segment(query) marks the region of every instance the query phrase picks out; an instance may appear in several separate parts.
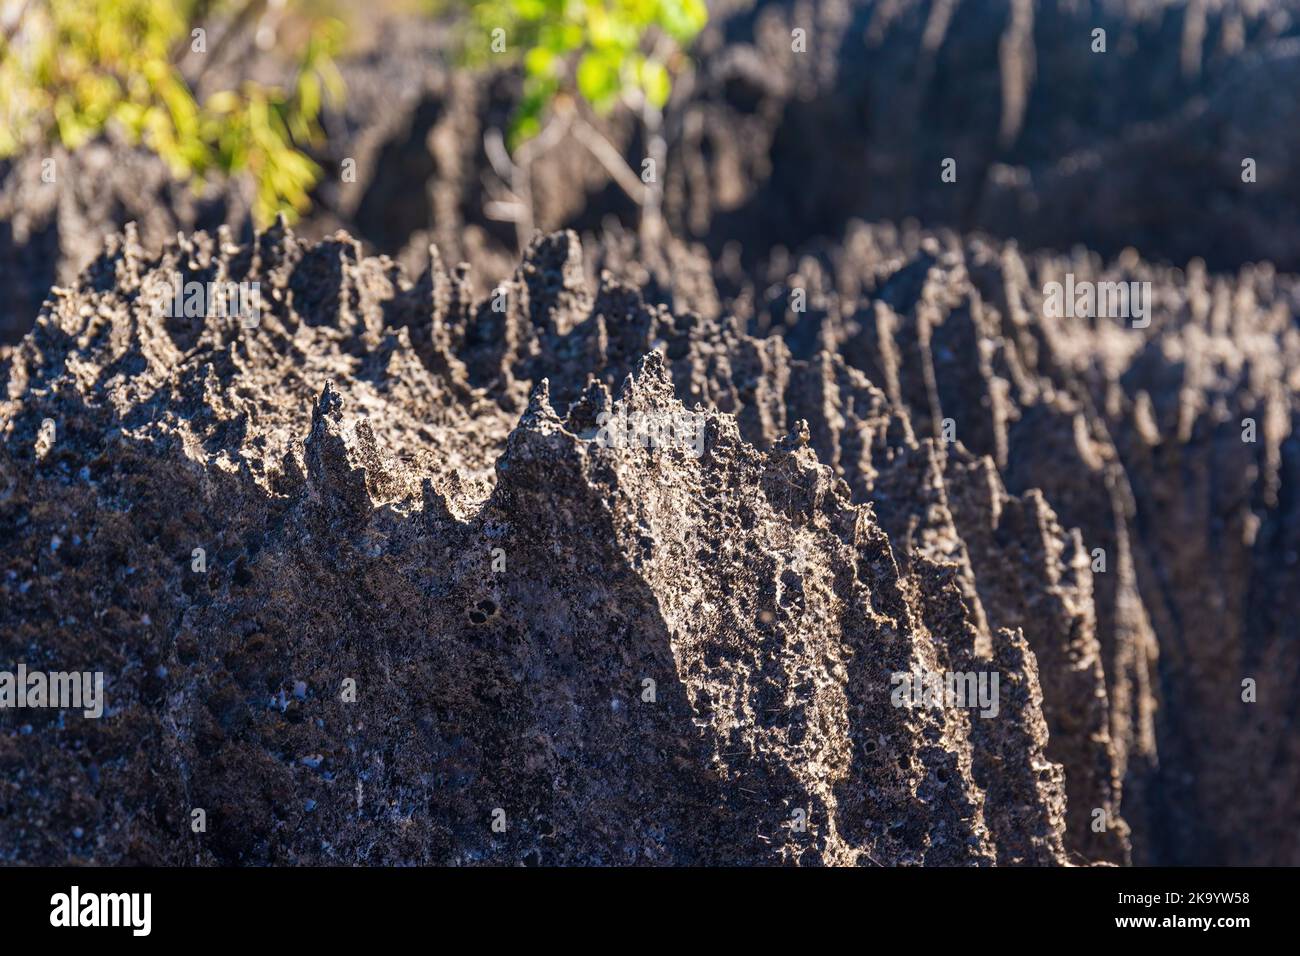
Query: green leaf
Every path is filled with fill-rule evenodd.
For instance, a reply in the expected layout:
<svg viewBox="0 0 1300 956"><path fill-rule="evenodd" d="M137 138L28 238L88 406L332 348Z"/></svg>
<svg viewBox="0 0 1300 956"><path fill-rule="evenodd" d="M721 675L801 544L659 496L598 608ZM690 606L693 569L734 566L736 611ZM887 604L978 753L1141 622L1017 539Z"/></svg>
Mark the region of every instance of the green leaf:
<svg viewBox="0 0 1300 956"><path fill-rule="evenodd" d="M598 110L607 110L621 89L620 70L620 58L601 51L594 50L585 54L580 60L577 71L577 81L579 92Z"/></svg>
<svg viewBox="0 0 1300 956"><path fill-rule="evenodd" d="M526 72L535 77L553 76L559 63L559 57L551 50L544 47L534 47L525 56L524 62Z"/></svg>
<svg viewBox="0 0 1300 956"><path fill-rule="evenodd" d="M554 95L558 85L556 79L552 77L530 78L525 82L524 95L513 116L507 135L507 148L512 151L521 144L537 135L541 129L541 117Z"/></svg>
<svg viewBox="0 0 1300 956"><path fill-rule="evenodd" d="M671 81L667 68L659 61L650 59L644 62L641 67L640 74L640 81L641 87L648 101L657 109L663 109L669 98L671 91Z"/></svg>
<svg viewBox="0 0 1300 956"><path fill-rule="evenodd" d="M680 44L684 45L690 42L707 23L708 13L704 0L664 0L661 4L661 24L667 34Z"/></svg>

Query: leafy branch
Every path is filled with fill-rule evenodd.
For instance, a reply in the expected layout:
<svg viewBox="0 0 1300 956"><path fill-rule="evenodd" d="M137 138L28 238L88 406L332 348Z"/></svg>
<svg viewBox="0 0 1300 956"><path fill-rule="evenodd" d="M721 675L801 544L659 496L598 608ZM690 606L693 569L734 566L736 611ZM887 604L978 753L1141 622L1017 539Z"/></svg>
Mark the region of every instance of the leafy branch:
<svg viewBox="0 0 1300 956"><path fill-rule="evenodd" d="M660 177L667 150L662 132L663 111L670 98L674 80L689 64L684 51L708 20L704 0L480 0L473 5L466 31L466 46L472 62L499 63L503 58L523 65L523 94L504 137L496 130L484 140L493 167L509 188L509 201L490 204L489 215L514 220L522 247L533 227L529 168L539 155L569 135L584 146L641 210L641 237L651 243L660 235L662 195ZM648 152L638 173L578 107L582 102L597 116L607 115L618 103L630 109L640 122Z"/></svg>
<svg viewBox="0 0 1300 956"><path fill-rule="evenodd" d="M341 41L341 24L324 18L313 20L289 91L245 81L235 89L218 90L200 101L175 62L176 51L193 49L206 55L206 33L197 21L210 12L232 24L246 23L250 6L189 0L29 0L19 18L0 37L0 157L56 143L72 151L111 128L161 156L177 179L187 179L198 189L214 174L251 176L256 186L254 217L263 226L282 211L292 218L309 206L308 193L321 171L300 149L319 141L322 101L342 98L342 81L332 59Z"/></svg>

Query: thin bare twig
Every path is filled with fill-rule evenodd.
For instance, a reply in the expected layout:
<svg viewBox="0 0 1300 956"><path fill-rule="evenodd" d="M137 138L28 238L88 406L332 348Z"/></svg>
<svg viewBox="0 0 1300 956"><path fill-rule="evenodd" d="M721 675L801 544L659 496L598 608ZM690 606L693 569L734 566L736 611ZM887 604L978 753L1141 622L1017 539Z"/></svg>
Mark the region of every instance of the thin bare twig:
<svg viewBox="0 0 1300 956"><path fill-rule="evenodd" d="M644 206L646 186L627 163L615 147L593 127L580 117L575 117L572 128L575 136L601 164L611 177L638 206Z"/></svg>
<svg viewBox="0 0 1300 956"><path fill-rule="evenodd" d="M484 133L484 149L492 169L505 185L510 198L508 202L492 201L484 206L484 214L497 221L515 222L517 243L521 253L531 239L534 226L534 211L531 186L531 169L534 162L561 141L569 130L572 118L571 112L562 110L552 117L538 135L518 148L513 158L509 155L502 132L494 127Z"/></svg>

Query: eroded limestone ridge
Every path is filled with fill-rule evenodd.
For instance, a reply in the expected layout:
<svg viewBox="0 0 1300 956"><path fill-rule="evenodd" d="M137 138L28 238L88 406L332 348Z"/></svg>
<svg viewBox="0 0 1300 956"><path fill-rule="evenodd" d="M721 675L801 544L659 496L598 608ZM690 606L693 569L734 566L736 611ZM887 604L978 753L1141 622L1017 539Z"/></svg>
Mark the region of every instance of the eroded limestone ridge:
<svg viewBox="0 0 1300 956"><path fill-rule="evenodd" d="M1196 259L1183 269L1151 265L1130 251L1110 263L1082 250L1068 256L1034 254L976 237L859 224L839 242L772 265L761 290L743 289L732 301L754 304L740 315L753 331L786 344L796 361L825 365L831 352L876 384L921 434L944 446L945 492L977 579L976 589L992 622L1022 627L1039 657L1054 757L1074 768L1057 743L1098 707L1088 702L1081 677L1093 669L1090 634L1095 633L1106 683L1109 739L1137 861L1152 862L1295 863L1300 784L1294 729L1294 688L1300 673L1295 588L1300 561L1299 470L1300 283L1265 263L1214 276ZM973 488L986 500L984 472L995 472L1013 495L1042 494L1064 528L1078 528L1091 569L1092 608L1068 591L1087 584L1058 569L1049 575L1058 598L1029 612L1005 607L1006 588L1016 580L977 558L989 537L978 528L1007 509L980 504L976 523L962 513ZM836 425L820 437L822 456L886 517L880 469L862 467L859 402L838 386ZM1056 284L1100 287L1104 283L1146 286L1144 316L1062 316L1050 300ZM1035 624L1063 612L1079 621L1062 669L1047 664L1051 653ZM990 526L999 545L1024 524L996 517ZM1071 797L1071 829L1086 839L1079 802ZM974 466L953 464L958 445L982 458ZM1075 753L1093 752L1099 736L1076 737ZM1052 690L1050 673L1075 688ZM945 427L956 433L957 445L943 442ZM796 290L807 308L792 309ZM903 493L905 515L915 503Z"/></svg>
<svg viewBox="0 0 1300 956"><path fill-rule="evenodd" d="M0 367L4 425L0 629L6 659L105 671L110 712L100 722L61 717L58 711L0 712L6 860L29 862L1021 863L1124 862L1143 840L1155 759L1155 626L1142 585L1148 540L1133 534L1134 496L1167 480L1156 467L1134 482L1110 435L1122 418L1094 405L1086 357L1051 345L1057 332L975 290L961 247L933 241L900 254L885 231L857 272L867 323L827 276L810 349L797 322L782 335L731 315L662 305L608 273L589 283L574 235L538 237L512 279L482 299L436 255L415 282L344 235L310 245L279 226L245 246L198 234L148 258L128 230L68 289L55 289L36 327ZM160 299L179 273L183 282L259 283L259 318L165 316ZM898 706L901 673L998 675L996 706ZM691 424L697 443L670 429L611 446L609 422ZM1011 296L1029 297L1014 251L981 263ZM1218 833L1286 803L1271 789ZM1274 703L1239 719L1259 731L1282 712ZM1279 494L1268 520L1293 521L1291 499ZM1092 548L1110 549L1107 573L1092 573ZM1273 461L1287 461L1283 433L1272 427ZM935 428L950 415L960 423L956 444ZM1173 340L1184 333L1164 318L1150 332ZM1266 629L1260 652L1289 653ZM1296 366L1273 338L1276 369Z"/></svg>

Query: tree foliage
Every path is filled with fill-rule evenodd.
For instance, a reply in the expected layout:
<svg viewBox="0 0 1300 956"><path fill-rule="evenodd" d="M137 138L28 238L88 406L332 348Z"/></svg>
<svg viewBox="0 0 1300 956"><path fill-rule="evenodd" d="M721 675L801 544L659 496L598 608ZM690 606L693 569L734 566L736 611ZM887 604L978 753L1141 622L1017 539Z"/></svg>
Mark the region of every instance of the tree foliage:
<svg viewBox="0 0 1300 956"><path fill-rule="evenodd" d="M662 109L670 96L673 73L682 60L682 51L708 21L705 0L481 0L472 4L470 49L481 61L502 54L522 61L525 76L523 98L513 117L510 137L512 146L539 133L546 110L559 93L575 91L598 112L606 112L618 101L636 95L655 109Z"/></svg>
<svg viewBox="0 0 1300 956"><path fill-rule="evenodd" d="M212 174L250 175L256 185L255 218L264 225L282 211L291 217L308 207L308 193L321 171L301 150L320 136L319 117L323 99L342 95L342 81L331 59L341 39L341 24L326 18L312 18L290 90L247 82L211 93L200 102L177 65L178 51L188 51L205 13L216 24L233 25L247 5L185 0L29 0L20 21L0 36L0 158L26 148L56 142L72 150L112 128L160 155L176 175L199 186Z"/></svg>

